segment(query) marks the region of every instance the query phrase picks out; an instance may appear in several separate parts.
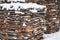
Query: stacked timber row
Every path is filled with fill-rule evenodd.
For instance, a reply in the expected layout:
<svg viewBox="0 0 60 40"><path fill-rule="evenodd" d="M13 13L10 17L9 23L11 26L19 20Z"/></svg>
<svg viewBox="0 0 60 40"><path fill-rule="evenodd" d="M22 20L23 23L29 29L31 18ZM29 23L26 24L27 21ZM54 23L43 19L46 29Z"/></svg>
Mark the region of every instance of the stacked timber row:
<svg viewBox="0 0 60 40"><path fill-rule="evenodd" d="M44 15L46 13L46 6L40 5L34 3L26 3L24 4L24 3L13 3L11 4L10 2L7 2L7 1L2 1L3 2L3 4L2 3L0 4L0 16L1 18L0 18L0 40L40 40L41 38L43 38L43 33L44 33L44 31L42 27L44 25L44 16L46 16ZM26 6L28 6L27 8L25 8ZM14 5L14 4L17 4L17 5ZM24 5L26 5L25 7ZM34 4L35 6L33 6ZM36 6L38 7L36 8ZM21 7L22 4L22 7ZM32 7L30 8L30 7ZM8 3L8 4L7 4ZM19 4L19 5L18 5ZM7 5L8 5L8 6ZM42 6L42 7L41 6Z"/></svg>
<svg viewBox="0 0 60 40"><path fill-rule="evenodd" d="M46 1L47 4L45 4L47 7L47 12L45 18L46 22L45 25L47 28L46 34L47 33L53 33L58 31L60 27L60 15L59 17L60 13L59 14L60 9L59 7L60 7L59 3L60 5L59 0L49 0L51 1Z"/></svg>
<svg viewBox="0 0 60 40"><path fill-rule="evenodd" d="M43 34L46 33L53 33L58 31L60 27L60 15L59 17L60 13L59 10L60 12L59 0L54 1L56 0L29 0L19 1L5 0L1 0L1 1L0 4L1 2L0 7L0 40L39 40L43 38ZM22 4L22 8L21 6ZM26 7L27 6L29 7ZM32 6L34 7L31 7Z"/></svg>

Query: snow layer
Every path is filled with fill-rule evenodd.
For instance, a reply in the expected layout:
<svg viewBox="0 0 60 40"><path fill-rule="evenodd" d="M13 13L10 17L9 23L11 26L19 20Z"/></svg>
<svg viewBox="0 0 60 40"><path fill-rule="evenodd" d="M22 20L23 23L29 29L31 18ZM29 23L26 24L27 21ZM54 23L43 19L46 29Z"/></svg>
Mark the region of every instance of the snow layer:
<svg viewBox="0 0 60 40"><path fill-rule="evenodd" d="M38 8L42 9L47 7L43 5L39 5L35 3L13 3L9 4L3 3L5 4L0 4L1 7L2 5L4 9L5 8L10 9L10 6L13 6L13 10L14 8L16 10L20 5L20 8L26 9L29 8Z"/></svg>
<svg viewBox="0 0 60 40"><path fill-rule="evenodd" d="M60 40L60 30L59 32L48 34L44 34L44 39L42 40Z"/></svg>
<svg viewBox="0 0 60 40"><path fill-rule="evenodd" d="M13 1L17 2L18 1L25 2L25 0L7 0L9 3L9 1Z"/></svg>
<svg viewBox="0 0 60 40"><path fill-rule="evenodd" d="M38 10L45 8L45 10L42 12L46 12L46 8L47 7L43 5L39 5L35 3L12 3L8 4L6 3L2 3L4 4L0 4L0 6L4 7L2 9L3 11L5 7L7 11L8 10L16 10L25 9L32 8L34 9L30 10L30 12L35 13L39 12L38 11L37 9L40 9ZM16 12L20 13L20 11L18 12L17 10ZM11 9L11 7L12 7L12 8ZM1 9L0 8L0 10L1 10Z"/></svg>
<svg viewBox="0 0 60 40"><path fill-rule="evenodd" d="M30 10L30 12L35 13L38 11L36 10Z"/></svg>

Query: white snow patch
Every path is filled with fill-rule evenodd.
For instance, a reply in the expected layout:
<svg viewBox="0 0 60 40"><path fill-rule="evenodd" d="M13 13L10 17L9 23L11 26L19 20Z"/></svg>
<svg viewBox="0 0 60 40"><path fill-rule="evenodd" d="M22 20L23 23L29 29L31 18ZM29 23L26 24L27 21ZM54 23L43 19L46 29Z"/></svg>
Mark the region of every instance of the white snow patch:
<svg viewBox="0 0 60 40"><path fill-rule="evenodd" d="M2 5L4 9L5 8L9 9L11 5L12 6L13 6L14 9L17 9L20 5L20 8L26 9L29 8L34 8L34 9L38 8L42 9L47 7L43 5L39 5L35 3L10 3L12 4L2 3L4 4L0 4L1 7Z"/></svg>
<svg viewBox="0 0 60 40"><path fill-rule="evenodd" d="M24 12L16 11L14 11L16 12L14 13L25 14Z"/></svg>
<svg viewBox="0 0 60 40"><path fill-rule="evenodd" d="M35 13L37 13L38 10L35 9L39 9L37 8L41 9L45 8L45 10L42 12L46 12L46 7L47 6L41 5L39 5L35 3L12 3L8 4L6 3L2 3L4 4L0 4L0 6L4 7L1 9L0 10L4 10L5 7L7 11L8 10L16 10L25 9L32 8L32 10L30 10L30 12ZM11 7L12 5L12 9Z"/></svg>
<svg viewBox="0 0 60 40"><path fill-rule="evenodd" d="M30 12L35 13L37 13L37 10L30 10Z"/></svg>
<svg viewBox="0 0 60 40"><path fill-rule="evenodd" d="M48 34L44 34L44 38L46 38L42 40L60 40L60 30L59 32Z"/></svg>
<svg viewBox="0 0 60 40"><path fill-rule="evenodd" d="M25 2L25 0L7 0L8 2L10 1L13 2L11 1L17 2L18 1Z"/></svg>
<svg viewBox="0 0 60 40"><path fill-rule="evenodd" d="M25 22L24 21L23 26L26 26Z"/></svg>

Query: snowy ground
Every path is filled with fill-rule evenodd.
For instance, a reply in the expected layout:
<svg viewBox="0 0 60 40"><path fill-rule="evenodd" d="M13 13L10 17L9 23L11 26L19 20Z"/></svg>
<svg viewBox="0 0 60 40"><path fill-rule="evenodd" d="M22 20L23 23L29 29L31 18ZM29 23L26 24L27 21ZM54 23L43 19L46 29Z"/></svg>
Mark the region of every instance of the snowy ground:
<svg viewBox="0 0 60 40"><path fill-rule="evenodd" d="M60 30L59 32L48 34L44 34L44 39L42 40L60 40Z"/></svg>

